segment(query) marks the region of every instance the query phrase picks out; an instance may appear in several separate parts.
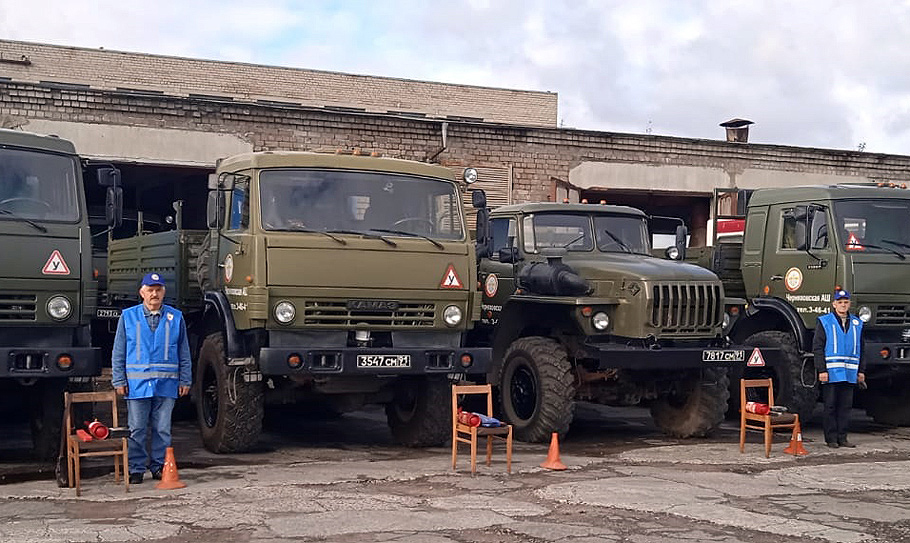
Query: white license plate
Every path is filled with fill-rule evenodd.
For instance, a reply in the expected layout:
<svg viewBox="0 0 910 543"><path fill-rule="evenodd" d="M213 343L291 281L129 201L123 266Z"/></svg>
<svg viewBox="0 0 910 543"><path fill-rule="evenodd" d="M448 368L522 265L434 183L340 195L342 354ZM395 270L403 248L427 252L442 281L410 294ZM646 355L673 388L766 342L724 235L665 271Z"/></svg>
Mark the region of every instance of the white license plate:
<svg viewBox="0 0 910 543"><path fill-rule="evenodd" d="M120 310L115 308L96 308L96 318L110 318L112 319L120 317Z"/></svg>
<svg viewBox="0 0 910 543"><path fill-rule="evenodd" d="M745 350L739 350L709 349L711 350L703 350L703 362L743 362L745 359Z"/></svg>
<svg viewBox="0 0 910 543"><path fill-rule="evenodd" d="M366 355L357 355L357 368L411 368L411 359L410 355L404 354L400 355L388 354L370 354Z"/></svg>

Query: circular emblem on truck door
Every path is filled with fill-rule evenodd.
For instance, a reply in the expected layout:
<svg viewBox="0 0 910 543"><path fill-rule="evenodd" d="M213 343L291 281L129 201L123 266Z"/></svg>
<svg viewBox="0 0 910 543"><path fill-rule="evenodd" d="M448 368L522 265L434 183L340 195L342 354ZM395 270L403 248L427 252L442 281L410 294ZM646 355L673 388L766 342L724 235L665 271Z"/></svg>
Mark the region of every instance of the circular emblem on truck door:
<svg viewBox="0 0 910 543"><path fill-rule="evenodd" d="M233 271L233 259L231 254L227 254L225 258L223 263L224 269L224 278L227 283L231 282Z"/></svg>
<svg viewBox="0 0 910 543"><path fill-rule="evenodd" d="M490 298L494 297L498 290L498 278L495 274L491 273L486 278L484 287L485 293Z"/></svg>
<svg viewBox="0 0 910 543"><path fill-rule="evenodd" d="M796 267L791 267L793 268L788 269L785 275L785 285L788 291L794 292L799 289L803 281L803 277L802 273L800 269Z"/></svg>

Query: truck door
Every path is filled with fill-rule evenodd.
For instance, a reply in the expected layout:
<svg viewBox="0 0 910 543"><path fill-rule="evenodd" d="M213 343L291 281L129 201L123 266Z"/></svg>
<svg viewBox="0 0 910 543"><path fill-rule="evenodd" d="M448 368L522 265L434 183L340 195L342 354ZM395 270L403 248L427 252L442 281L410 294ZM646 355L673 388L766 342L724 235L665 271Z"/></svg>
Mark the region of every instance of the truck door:
<svg viewBox="0 0 910 543"><path fill-rule="evenodd" d="M791 204L771 206L769 219L772 225L766 231L766 255L762 273L765 283L769 288L768 294L785 300L798 311L808 329L814 327L817 316L830 310L831 294L835 286L836 262L832 239L829 235L830 218L828 209L822 206L810 205L800 208ZM808 227L808 246L805 246L805 227Z"/></svg>
<svg viewBox="0 0 910 543"><path fill-rule="evenodd" d="M515 289L515 266L514 257L519 254L516 239L516 220L510 217L505 218L493 218L490 222L492 240L492 254L481 260L480 265L479 279L483 288L483 298L481 316L481 324L494 326L498 321L503 306Z"/></svg>

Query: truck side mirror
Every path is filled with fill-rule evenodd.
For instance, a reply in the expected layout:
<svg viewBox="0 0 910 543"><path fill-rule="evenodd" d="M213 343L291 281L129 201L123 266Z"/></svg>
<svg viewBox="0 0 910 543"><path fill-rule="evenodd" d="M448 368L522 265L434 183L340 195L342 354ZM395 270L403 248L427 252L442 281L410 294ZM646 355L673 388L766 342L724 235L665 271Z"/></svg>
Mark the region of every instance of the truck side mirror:
<svg viewBox="0 0 910 543"><path fill-rule="evenodd" d="M121 173L119 169L112 166L108 167L104 167L100 168L96 171L97 181L99 185L109 187L121 187Z"/></svg>
<svg viewBox="0 0 910 543"><path fill-rule="evenodd" d="M472 191L472 206L477 209L486 208L487 206L487 202L485 192L481 189L477 189Z"/></svg>
<svg viewBox="0 0 910 543"><path fill-rule="evenodd" d="M108 186L106 191L105 208L105 219L106 223L109 227L114 228L121 226L123 214L123 189L119 186Z"/></svg>
<svg viewBox="0 0 910 543"><path fill-rule="evenodd" d="M225 210L225 196L223 191L219 190L214 190L209 192L207 206L207 223L209 228L220 229L224 226Z"/></svg>
<svg viewBox="0 0 910 543"><path fill-rule="evenodd" d="M684 225L679 225L676 229L674 246L677 252L676 260L684 260L686 255L688 231L687 227Z"/></svg>

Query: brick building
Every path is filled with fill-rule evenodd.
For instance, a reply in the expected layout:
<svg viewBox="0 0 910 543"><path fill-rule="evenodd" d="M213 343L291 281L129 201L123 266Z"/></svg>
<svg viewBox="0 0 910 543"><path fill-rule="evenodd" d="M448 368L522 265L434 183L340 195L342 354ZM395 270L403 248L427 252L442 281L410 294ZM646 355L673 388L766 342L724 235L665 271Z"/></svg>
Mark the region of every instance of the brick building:
<svg viewBox="0 0 910 543"><path fill-rule="evenodd" d="M706 140L557 128L557 95L553 93L490 88L79 48L0 40L0 127L56 134L74 141L82 156L116 163L123 169L129 195L140 206L164 186L179 198L197 197L205 191L205 179L219 157L250 150L321 150L363 148L402 158L434 161L458 170L469 165L477 168L493 203L585 198L638 206L653 214L683 216L689 223L696 241L705 239L710 197L715 187L757 187L870 180L907 181L910 157L848 151L728 142L724 139Z"/></svg>

